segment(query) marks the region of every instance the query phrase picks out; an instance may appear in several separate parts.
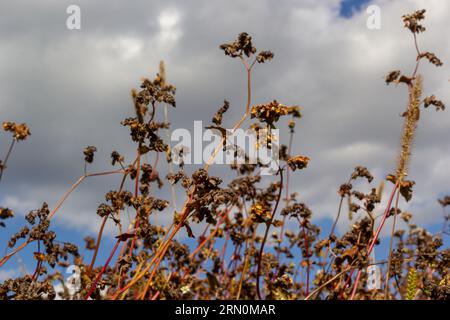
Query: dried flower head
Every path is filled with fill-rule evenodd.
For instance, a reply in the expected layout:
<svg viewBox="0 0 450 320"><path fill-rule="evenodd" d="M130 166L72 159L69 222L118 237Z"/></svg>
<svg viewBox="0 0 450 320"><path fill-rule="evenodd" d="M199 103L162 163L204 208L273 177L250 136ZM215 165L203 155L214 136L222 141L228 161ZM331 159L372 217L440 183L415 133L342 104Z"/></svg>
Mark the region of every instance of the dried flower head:
<svg viewBox="0 0 450 320"><path fill-rule="evenodd" d="M225 55L227 55L233 58L246 56L249 57L256 52L256 48L252 45L252 37L247 34L249 33L243 32L238 35L238 38L234 42L227 44L223 44L219 47L224 51Z"/></svg>
<svg viewBox="0 0 450 320"><path fill-rule="evenodd" d="M446 196L443 198L438 200L439 204L444 207L449 206L450 204L450 196Z"/></svg>
<svg viewBox="0 0 450 320"><path fill-rule="evenodd" d="M298 169L302 169L306 168L310 160L308 157L304 156L297 155L288 159L287 163L291 169L292 170L294 171Z"/></svg>
<svg viewBox="0 0 450 320"><path fill-rule="evenodd" d="M294 118L300 118L302 117L301 112L301 107L299 106L289 106L288 109L288 114L292 116Z"/></svg>
<svg viewBox="0 0 450 320"><path fill-rule="evenodd" d="M25 123L19 124L14 123L16 122L3 122L3 129L8 132L12 132L13 134L13 138L17 140L17 141L24 140L30 135L30 131L28 127Z"/></svg>
<svg viewBox="0 0 450 320"><path fill-rule="evenodd" d="M373 176L367 168L362 166L359 166L355 167L354 171L351 176L351 179L354 180L358 178L358 177L362 178L366 178L369 183L371 183L373 179Z"/></svg>
<svg viewBox="0 0 450 320"><path fill-rule="evenodd" d="M266 104L261 104L253 106L251 112L251 118L258 118L262 122L267 123L270 127L274 127L274 123L275 123L283 116L287 115L289 111L289 107L285 106L275 100L271 102Z"/></svg>
<svg viewBox="0 0 450 320"><path fill-rule="evenodd" d="M405 28L407 28L413 33L417 33L424 32L426 29L419 22L425 18L425 14L426 10L422 9L414 12L410 14L403 15L402 18Z"/></svg>
<svg viewBox="0 0 450 320"><path fill-rule="evenodd" d="M84 238L85 244L85 248L88 250L94 250L96 246L95 239L93 237L87 236Z"/></svg>
<svg viewBox="0 0 450 320"><path fill-rule="evenodd" d="M221 106L214 116L212 120L212 122L218 126L220 126L222 123L223 114L228 110L230 106L228 101L226 100L224 100L224 102L223 106Z"/></svg>
<svg viewBox="0 0 450 320"><path fill-rule="evenodd" d="M274 55L271 51L262 51L257 55L256 60L259 63L263 63L272 59L273 59Z"/></svg>
<svg viewBox="0 0 450 320"><path fill-rule="evenodd" d="M385 80L386 84L387 84L391 83L395 81L400 77L401 71L399 70L393 70L395 71L391 71L385 76Z"/></svg>
<svg viewBox="0 0 450 320"><path fill-rule="evenodd" d="M426 52L421 54L418 56L421 60L421 58L425 58L432 64L438 67L443 65L442 61L433 53L429 52Z"/></svg>
<svg viewBox="0 0 450 320"><path fill-rule="evenodd" d="M111 154L111 156L112 162L111 162L113 166L117 163L121 163L120 164L124 162L124 157L117 152L118 151L113 151Z"/></svg>
<svg viewBox="0 0 450 320"><path fill-rule="evenodd" d="M14 214L12 210L8 208L6 208L0 207L0 220L5 220L14 217ZM2 227L6 227L5 226L4 222L0 222L0 226Z"/></svg>
<svg viewBox="0 0 450 320"><path fill-rule="evenodd" d="M141 85L142 90L136 94L136 102L140 105L146 106L151 105L153 106L157 103L165 103L174 107L176 107L175 94L176 90L175 86L169 84L160 76L162 75L157 74L156 78L152 81L148 79L144 79ZM146 110L146 108L143 109Z"/></svg>
<svg viewBox="0 0 450 320"><path fill-rule="evenodd" d="M252 220L259 223L266 222L270 219L271 215L271 210L270 205L265 202L258 202L256 203L250 207L250 213Z"/></svg>
<svg viewBox="0 0 450 320"><path fill-rule="evenodd" d="M97 150L98 149L94 146L89 146L84 149L83 153L85 156L84 160L88 163L92 163L94 159L94 154Z"/></svg>
<svg viewBox="0 0 450 320"><path fill-rule="evenodd" d="M427 108L431 105L435 106L436 110L437 111L441 110L441 111L445 110L445 105L442 101L437 99L434 95L430 95L432 96L429 96L424 99L424 107Z"/></svg>

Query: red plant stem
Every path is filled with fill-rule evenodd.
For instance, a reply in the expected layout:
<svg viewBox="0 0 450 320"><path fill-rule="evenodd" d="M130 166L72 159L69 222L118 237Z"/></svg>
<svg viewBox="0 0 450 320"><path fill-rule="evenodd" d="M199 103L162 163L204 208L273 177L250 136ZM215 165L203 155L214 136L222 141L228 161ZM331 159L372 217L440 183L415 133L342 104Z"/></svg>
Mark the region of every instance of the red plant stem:
<svg viewBox="0 0 450 320"><path fill-rule="evenodd" d="M343 290L345 290L345 289L349 283L353 274L355 269L353 267L350 271L350 273L347 278L346 282L344 283ZM343 292L342 290L341 296L342 298ZM337 288L339 284L337 284L336 287Z"/></svg>
<svg viewBox="0 0 450 320"><path fill-rule="evenodd" d="M42 263L41 261L38 261L36 268L32 276L32 279L33 281L36 280L37 277L41 267Z"/></svg>
<svg viewBox="0 0 450 320"><path fill-rule="evenodd" d="M259 280L261 271L261 267L262 259L264 248L267 238L269 232L270 226L272 223L276 213L281 197L283 186L283 169L279 168L278 172L280 175L280 184L279 191L276 203L273 212L267 224L266 222L266 230L261 245L258 257L258 261L256 277L256 289L257 295L259 300L262 300L262 296L261 296Z"/></svg>
<svg viewBox="0 0 450 320"><path fill-rule="evenodd" d="M362 270L360 269L357 274L355 281L350 298L350 300L354 300L353 299L355 295L357 290L357 286L359 282L362 272Z"/></svg>
<svg viewBox="0 0 450 320"><path fill-rule="evenodd" d="M42 264L42 260L38 260L35 270L32 276L32 280L34 281L38 277L40 269ZM41 253L40 246L40 241L38 241L38 251L39 255Z"/></svg>
<svg viewBox="0 0 450 320"><path fill-rule="evenodd" d="M134 238L133 236L132 242L130 247L129 256L131 257L133 253L133 248L134 250L136 239L136 235ZM137 230L135 229L139 228L140 223L139 218L137 215L135 224L134 229Z"/></svg>
<svg viewBox="0 0 450 320"><path fill-rule="evenodd" d="M139 193L139 178L140 164L141 156L138 150L137 161L137 174L135 188L135 197L137 197ZM156 153L156 157L155 160L151 174L151 178L153 177L155 172L156 172L156 167L158 163L159 157L159 153ZM129 255L131 258L137 237L136 236L132 238L132 243L130 248ZM135 231L140 225L140 219L138 215L136 213L136 217L134 227ZM150 185L149 183L149 187L150 189Z"/></svg>
<svg viewBox="0 0 450 320"><path fill-rule="evenodd" d="M86 296L84 300L88 300L88 299L91 295L95 289L102 275L106 270L117 249L120 243L120 239L118 239L106 262L99 274L97 276L95 280L92 284L87 295Z"/></svg>
<svg viewBox="0 0 450 320"><path fill-rule="evenodd" d="M309 252L309 247L308 238L304 227L303 226L304 237L305 247L307 266L307 271L306 290L306 296L310 295L309 294L310 273L310 269Z"/></svg>
<svg viewBox="0 0 450 320"><path fill-rule="evenodd" d="M156 300L160 293L160 291L157 291L153 297L152 296L151 300ZM169 276L167 280L168 283L171 279L173 275L173 271Z"/></svg>
<svg viewBox="0 0 450 320"><path fill-rule="evenodd" d="M234 248L234 250L229 262L228 269L232 269L233 267L234 262L235 264L235 260L238 254L239 245L236 245Z"/></svg>
<svg viewBox="0 0 450 320"><path fill-rule="evenodd" d="M389 289L390 269L392 261L392 253L394 237L396 222L398 211L399 198L400 194L398 191L397 194L394 209L394 219L392 224L390 241L387 268L385 286L385 295L383 299L388 300Z"/></svg>
<svg viewBox="0 0 450 320"><path fill-rule="evenodd" d="M35 240L29 239L27 241L23 243L17 248L12 252L4 256L0 261L0 267L2 267L9 259L20 251L24 248L30 243Z"/></svg>
<svg viewBox="0 0 450 320"><path fill-rule="evenodd" d="M58 202L54 209L52 211L48 216L47 219L50 220L60 207L67 198L78 186L82 181L88 177L100 176L114 174L119 173L123 173L126 171L122 170L116 170L112 171L102 172L96 173L86 174L80 177L71 187L62 197Z"/></svg>
<svg viewBox="0 0 450 320"><path fill-rule="evenodd" d="M232 272L235 272L237 269L239 260L241 255L241 251L243 247L242 244L239 244L238 249L237 247L237 251L234 262L234 266Z"/></svg>
<svg viewBox="0 0 450 320"><path fill-rule="evenodd" d="M160 291L156 292L156 294L150 299L152 300L156 300L160 293Z"/></svg>
<svg viewBox="0 0 450 320"><path fill-rule="evenodd" d="M209 236L202 241L194 251L190 254L189 259L194 259L197 253L203 248L205 244L211 241L210 247L212 247L214 243L212 239L218 231L219 228L222 223L224 223L229 213L233 207L233 205L225 210L221 219L216 225L215 229L211 232ZM182 279L184 280L187 276L188 275L188 271L186 268ZM202 235L203 236L205 235L209 225L205 228L205 229ZM171 273L169 279L173 276L173 273Z"/></svg>
<svg viewBox="0 0 450 320"><path fill-rule="evenodd" d="M282 223L280 231L280 237L278 247L279 250L277 251L276 256L277 261L281 260L280 259L281 251L280 251L284 236L284 232L287 215L283 215ZM286 169L286 178L285 195L286 207L289 206L289 186L290 170L289 165ZM292 130L290 133L290 135L287 153L288 157L290 157L292 147L293 139L293 135L294 131ZM274 274L274 278L271 280L274 280L279 271L280 265L278 265L277 268L276 272Z"/></svg>
<svg viewBox="0 0 450 320"><path fill-rule="evenodd" d="M196 255L203 247L209 241L213 238L218 231L219 228L222 223L224 223L228 215L232 208L232 205L230 208L225 211L220 221L217 223L215 228L205 240L193 251L189 257L190 259L194 259Z"/></svg>
<svg viewBox="0 0 450 320"><path fill-rule="evenodd" d="M421 53L418 45L417 38L416 34L414 33L413 33L415 49L416 49L417 55L416 63L414 71L413 70L412 78L414 78L419 68L419 66L421 58Z"/></svg>
<svg viewBox="0 0 450 320"><path fill-rule="evenodd" d="M3 173L6 168L7 162L10 155L14 146L16 140L14 137L11 143L5 158L3 162L3 166L0 169L0 182L3 175Z"/></svg>
<svg viewBox="0 0 450 320"><path fill-rule="evenodd" d="M382 228L385 222L389 215L392 204L393 199L398 188L399 184L397 183L396 183L391 193L386 210L383 217L381 222L377 230L374 238L368 250L368 254L370 254L378 238Z"/></svg>
<svg viewBox="0 0 450 320"><path fill-rule="evenodd" d="M386 220L389 216L390 211L392 204L392 202L399 185L398 181L394 186L392 191L385 211L382 219L379 226L378 227L373 239L368 249L367 254L368 255L370 255L372 251L382 229ZM363 270L359 269L353 288L350 300L354 300L353 299L356 293L357 288L362 271Z"/></svg>
<svg viewBox="0 0 450 320"><path fill-rule="evenodd" d="M204 229L202 233L199 237L199 239L201 239L205 238L206 233L210 226L210 224L207 224Z"/></svg>
<svg viewBox="0 0 450 320"><path fill-rule="evenodd" d="M124 255L126 250L126 246L128 242L126 241L124 241L121 248L116 262L116 267L115 265L116 271L118 267L118 263L117 261ZM132 230L133 226L131 223L130 223L128 227L127 232L129 232ZM121 186L119 190L119 192L122 190L125 180L122 180L122 182ZM137 163L138 159L139 158L136 158L132 165L133 166Z"/></svg>
<svg viewBox="0 0 450 320"><path fill-rule="evenodd" d="M148 272L149 269L153 266L152 273L151 271L150 278L147 280L149 284L154 276L160 263L164 257L169 247L172 240L179 230L183 227L185 219L187 219L189 213L186 206L182 211L182 216L179 223L173 226L174 228L160 247L154 257L144 269L139 276L122 288L120 289L113 295L112 300L114 300L122 293L127 290L132 286L140 279L142 278L144 274ZM194 194L192 192L186 202L186 203L190 203ZM141 293L141 297L145 297L147 289L146 287L143 293Z"/></svg>
<svg viewBox="0 0 450 320"><path fill-rule="evenodd" d="M238 249L239 245L235 246L235 249L233 253L230 261L228 266L228 270L229 270L233 267L233 263L237 264L236 263L235 261L237 260ZM229 281L229 284L227 288L226 295L227 293L226 299L229 299L231 292L233 281ZM231 270L230 272L232 272Z"/></svg>
<svg viewBox="0 0 450 320"><path fill-rule="evenodd" d="M96 246L95 249L92 259L87 272L88 272L89 275L95 264L95 262L98 252L103 233L104 228L106 224L108 218L106 215L103 220L100 229L98 233ZM128 171L126 171L123 176L119 189L119 193L122 191L126 178L128 175ZM134 166L134 164L137 160L133 163Z"/></svg>
<svg viewBox="0 0 450 320"><path fill-rule="evenodd" d="M225 266L225 254L227 246L229 240L229 236L227 233L227 236L222 248L221 253L221 266L222 270L226 273Z"/></svg>
<svg viewBox="0 0 450 320"><path fill-rule="evenodd" d="M94 266L95 262L98 252L104 228L107 220L107 216L106 215L103 219L99 232L95 249L91 262L87 271L88 275L91 272Z"/></svg>
<svg viewBox="0 0 450 320"><path fill-rule="evenodd" d="M139 183L140 175L139 177L140 171L140 162L141 156L139 150L137 152L137 170L135 188L135 195L136 199L139 193ZM131 257L133 253L133 251L137 237L135 235L132 239L131 248L130 246L129 256ZM136 229L138 228L140 223L139 218L137 211L136 212L136 216L134 225L134 229Z"/></svg>

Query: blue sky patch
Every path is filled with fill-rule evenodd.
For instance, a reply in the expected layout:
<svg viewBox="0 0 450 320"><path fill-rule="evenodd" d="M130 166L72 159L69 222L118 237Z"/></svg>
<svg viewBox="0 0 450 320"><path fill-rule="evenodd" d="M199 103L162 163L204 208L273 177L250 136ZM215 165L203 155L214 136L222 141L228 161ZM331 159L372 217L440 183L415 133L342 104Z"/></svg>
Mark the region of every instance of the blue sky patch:
<svg viewBox="0 0 450 320"><path fill-rule="evenodd" d="M341 3L340 11L340 15L344 17L349 18L352 16L355 11L359 11L364 9L365 7L364 5L368 4L371 0L342 0Z"/></svg>

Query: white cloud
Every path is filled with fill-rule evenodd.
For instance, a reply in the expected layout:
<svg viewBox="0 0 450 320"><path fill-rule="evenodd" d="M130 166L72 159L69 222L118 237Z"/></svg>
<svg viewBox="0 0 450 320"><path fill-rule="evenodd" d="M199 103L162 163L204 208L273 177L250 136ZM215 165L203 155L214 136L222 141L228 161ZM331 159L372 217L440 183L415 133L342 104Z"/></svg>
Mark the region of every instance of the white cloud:
<svg viewBox="0 0 450 320"><path fill-rule="evenodd" d="M128 60L128 59L136 57L140 55L142 50L144 46L143 42L139 39L133 38L120 38L115 41L112 41L119 53L122 58Z"/></svg>
<svg viewBox="0 0 450 320"><path fill-rule="evenodd" d="M181 16L177 9L171 8L172 9L167 9L161 12L158 17L159 31L158 35L158 39L159 45L163 48L167 49L172 47L182 35L182 32L179 26Z"/></svg>

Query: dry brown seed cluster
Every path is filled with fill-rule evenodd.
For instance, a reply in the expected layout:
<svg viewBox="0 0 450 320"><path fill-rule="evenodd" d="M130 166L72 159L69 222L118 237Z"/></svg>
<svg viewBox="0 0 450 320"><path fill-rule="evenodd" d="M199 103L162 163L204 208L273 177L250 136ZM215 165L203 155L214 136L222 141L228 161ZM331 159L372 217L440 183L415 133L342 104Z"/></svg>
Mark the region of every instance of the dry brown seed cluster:
<svg viewBox="0 0 450 320"><path fill-rule="evenodd" d="M228 101L226 100L224 100L224 102L223 106L219 108L219 109L214 116L212 120L212 122L218 126L222 125L223 114L228 110L230 106Z"/></svg>
<svg viewBox="0 0 450 320"><path fill-rule="evenodd" d="M419 23L419 22L425 18L425 14L426 10L422 9L414 12L410 14L403 15L402 17L404 24L405 27L409 29L412 33L418 33L423 32L426 30L424 26Z"/></svg>
<svg viewBox="0 0 450 320"><path fill-rule="evenodd" d="M12 132L13 134L13 138L17 140L17 141L24 140L30 135L30 131L28 127L25 123L19 124L14 123L16 122L4 122L3 125L3 129L8 132Z"/></svg>
<svg viewBox="0 0 450 320"><path fill-rule="evenodd" d="M299 155L289 158L287 161L287 163L291 169L291 170L295 171L297 169L302 169L306 168L310 160L308 157Z"/></svg>
<svg viewBox="0 0 450 320"><path fill-rule="evenodd" d="M271 215L271 208L269 204L264 202L258 202L256 203L250 207L250 214L252 218L253 221L260 223L267 222L269 219Z"/></svg>
<svg viewBox="0 0 450 320"><path fill-rule="evenodd" d="M14 217L14 214L12 210L8 208L6 208L0 207L0 220L5 220ZM1 227L5 227L5 223L0 221L0 225Z"/></svg>
<svg viewBox="0 0 450 320"><path fill-rule="evenodd" d="M94 159L94 154L97 150L98 149L94 146L89 146L84 149L83 153L85 157L84 160L88 163L92 163Z"/></svg>
<svg viewBox="0 0 450 320"><path fill-rule="evenodd" d="M426 108L432 105L436 107L436 111L444 111L445 109L445 105L442 101L437 99L434 95L433 95L426 97L424 100L424 107Z"/></svg>
<svg viewBox="0 0 450 320"><path fill-rule="evenodd" d="M267 123L270 127L274 127L274 123L278 122L281 117L287 115L289 111L288 107L279 103L275 100L271 102L266 104L261 104L253 106L251 112L251 117L256 118L262 122Z"/></svg>
<svg viewBox="0 0 450 320"><path fill-rule="evenodd" d="M237 40L230 44L222 44L220 47L224 52L227 55L233 58L239 57L243 57L244 54L248 57L256 53L256 49L252 43L252 37L248 35L249 34L245 32L241 32L238 36Z"/></svg>

